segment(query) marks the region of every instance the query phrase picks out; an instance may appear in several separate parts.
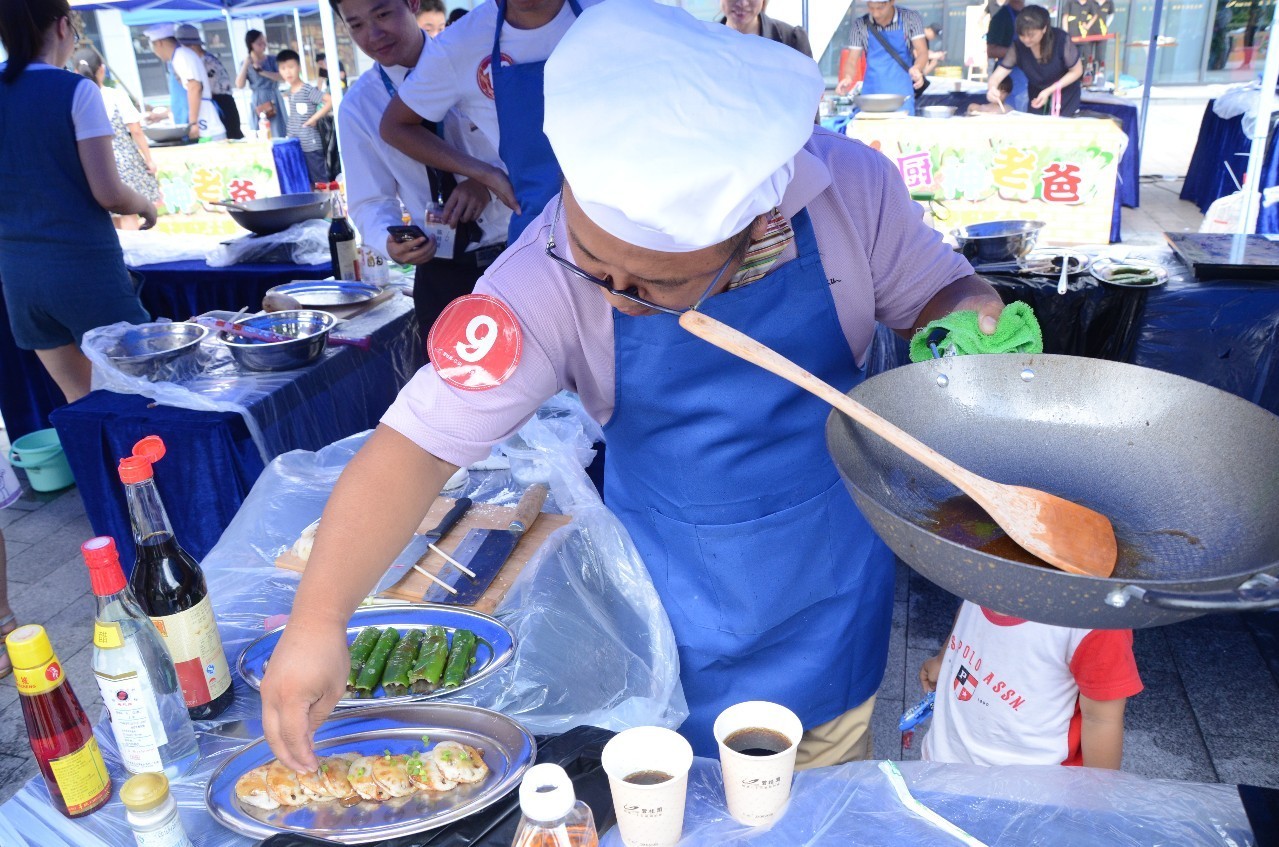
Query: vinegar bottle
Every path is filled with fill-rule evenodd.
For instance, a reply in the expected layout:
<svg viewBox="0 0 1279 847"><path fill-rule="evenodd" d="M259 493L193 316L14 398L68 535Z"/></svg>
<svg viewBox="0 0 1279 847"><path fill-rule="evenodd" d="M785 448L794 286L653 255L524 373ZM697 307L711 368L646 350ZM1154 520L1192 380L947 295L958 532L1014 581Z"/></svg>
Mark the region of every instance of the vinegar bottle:
<svg viewBox="0 0 1279 847"><path fill-rule="evenodd" d="M572 782L563 768L550 762L534 766L527 771L521 784L519 793L522 816L512 847L597 847L598 839L591 810L584 802L576 800Z"/></svg>
<svg viewBox="0 0 1279 847"><path fill-rule="evenodd" d="M97 602L93 643L93 668L125 768L132 774L160 772L173 778L185 774L196 762L200 751L172 661L157 628L139 606L124 577L113 538L99 536L84 543L81 549L89 570L92 590Z"/></svg>
<svg viewBox="0 0 1279 847"><path fill-rule="evenodd" d="M152 465L163 457L166 448L159 436L148 436L135 445L133 456L120 460L119 477L124 484L136 548L136 562L128 583L142 610L149 616L163 638L175 668L189 715L194 720L208 720L223 712L234 700L231 678L202 570L191 556L178 543L155 484Z"/></svg>
<svg viewBox="0 0 1279 847"><path fill-rule="evenodd" d="M11 632L5 640L14 672L31 749L45 781L54 807L69 818L79 817L98 809L110 799L111 783L97 742L87 717L65 677L44 628L38 625L25 625Z"/></svg>

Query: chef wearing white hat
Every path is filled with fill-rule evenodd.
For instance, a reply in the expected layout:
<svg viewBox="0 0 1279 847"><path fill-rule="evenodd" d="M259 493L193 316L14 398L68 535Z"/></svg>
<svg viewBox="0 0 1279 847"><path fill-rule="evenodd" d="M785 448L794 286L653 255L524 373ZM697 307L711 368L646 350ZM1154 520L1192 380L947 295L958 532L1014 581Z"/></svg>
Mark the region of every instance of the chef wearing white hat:
<svg viewBox="0 0 1279 847"><path fill-rule="evenodd" d="M172 24L155 24L144 31L153 51L166 65L186 96L187 114L197 116L190 122L189 137L193 142L203 138L213 140L226 139L226 130L212 98L212 94L203 60L189 47L179 44L176 35L176 27Z"/></svg>
<svg viewBox="0 0 1279 847"><path fill-rule="evenodd" d="M564 190L478 282L475 295L453 302L431 336L432 365L415 375L335 488L284 636L263 684L265 734L279 758L299 770L316 766L308 735L344 691L348 616L400 549L453 469L479 460L559 389L574 390L607 434L606 501L630 531L674 626L690 716L681 730L701 755L714 755L713 719L727 704L757 698L786 704L805 722L800 764L821 765L870 756L868 720L885 666L892 603L893 559L848 498L824 445L823 425L830 408L801 390L684 332L676 316L692 305L765 343L841 389L857 384L877 321L904 332L958 309L976 309L989 333L1003 305L995 292L928 227L889 160L859 142L812 127L812 116L824 85L814 62L785 46L698 21L680 9L643 0L610 0L585 10L546 64L546 133L565 172Z"/></svg>

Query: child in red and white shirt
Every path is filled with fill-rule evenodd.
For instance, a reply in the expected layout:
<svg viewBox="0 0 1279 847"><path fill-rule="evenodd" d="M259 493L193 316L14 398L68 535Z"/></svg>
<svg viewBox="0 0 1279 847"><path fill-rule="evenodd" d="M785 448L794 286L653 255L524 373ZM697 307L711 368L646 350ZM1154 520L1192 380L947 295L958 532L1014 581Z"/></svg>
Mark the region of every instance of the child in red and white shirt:
<svg viewBox="0 0 1279 847"><path fill-rule="evenodd" d="M1125 700L1143 690L1132 649L1131 630L1089 630L1052 626L1003 615L964 601L949 638L937 656L928 659L920 669L920 681L926 691L937 691L932 724L922 744L924 760L988 765L1031 764L1075 765L1119 769L1122 757Z"/></svg>

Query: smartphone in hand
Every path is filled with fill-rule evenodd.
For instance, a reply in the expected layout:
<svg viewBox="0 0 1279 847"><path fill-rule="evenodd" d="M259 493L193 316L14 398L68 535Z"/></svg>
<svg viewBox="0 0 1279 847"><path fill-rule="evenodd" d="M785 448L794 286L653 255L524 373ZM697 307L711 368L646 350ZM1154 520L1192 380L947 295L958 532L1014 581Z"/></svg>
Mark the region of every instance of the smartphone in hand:
<svg viewBox="0 0 1279 847"><path fill-rule="evenodd" d="M399 225L387 227L388 234L397 243L407 243L419 238L424 238L426 235L421 228L416 225Z"/></svg>

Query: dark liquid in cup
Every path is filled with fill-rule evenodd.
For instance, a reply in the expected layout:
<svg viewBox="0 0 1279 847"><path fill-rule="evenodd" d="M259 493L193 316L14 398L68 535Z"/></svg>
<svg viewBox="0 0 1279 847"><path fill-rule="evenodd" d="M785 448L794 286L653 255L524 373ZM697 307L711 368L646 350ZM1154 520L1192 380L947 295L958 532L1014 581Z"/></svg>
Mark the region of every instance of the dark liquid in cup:
<svg viewBox="0 0 1279 847"><path fill-rule="evenodd" d="M753 756L765 756L774 755L783 751L790 747L792 741L783 734L774 730L763 728L746 728L734 732L725 738L725 745L730 749L741 754Z"/></svg>
<svg viewBox="0 0 1279 847"><path fill-rule="evenodd" d="M637 785L654 785L663 783L673 778L670 774L661 771L653 770L645 770L636 772L624 777L624 782Z"/></svg>

